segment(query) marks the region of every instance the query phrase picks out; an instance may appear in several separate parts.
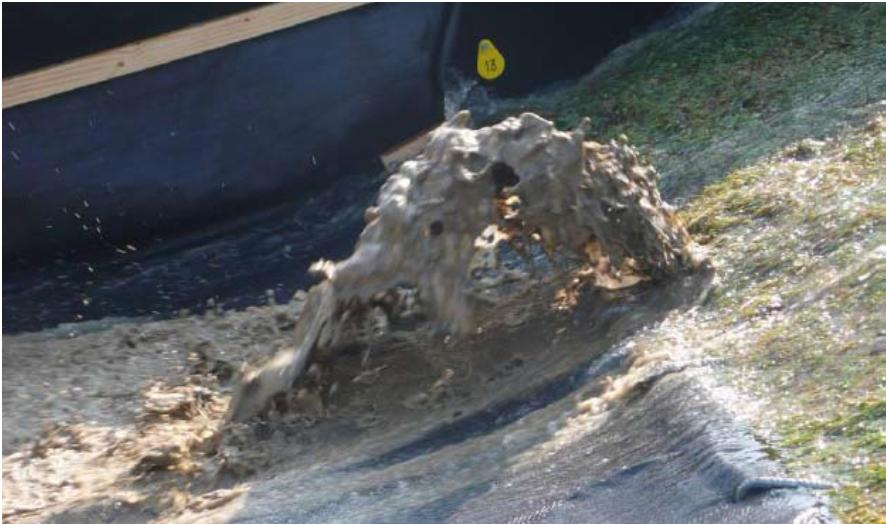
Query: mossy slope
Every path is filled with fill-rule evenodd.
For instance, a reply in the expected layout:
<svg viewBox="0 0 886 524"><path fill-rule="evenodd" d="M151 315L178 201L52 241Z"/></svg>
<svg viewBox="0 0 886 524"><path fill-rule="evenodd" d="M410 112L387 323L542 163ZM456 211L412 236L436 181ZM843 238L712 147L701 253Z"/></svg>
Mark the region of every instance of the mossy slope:
<svg viewBox="0 0 886 524"><path fill-rule="evenodd" d="M593 137L611 138L623 134L646 148L651 160L663 174L662 187L668 197L687 197L726 173L802 138L828 136L847 124L865 120L865 107L886 97L886 5L730 4L702 10L679 26L652 34L621 50L583 82L552 95L522 100L518 106L554 119L560 128L575 126L583 116L591 116Z"/></svg>
<svg viewBox="0 0 886 524"><path fill-rule="evenodd" d="M680 25L650 35L617 53L584 81L556 93L504 104L506 113L532 109L565 126L573 126L585 115L592 117L592 136L613 137L626 133L660 170L665 194L681 205L681 214L698 240L707 246L718 268L719 283L699 310L659 326L661 345L678 329L682 339L727 362L725 373L743 392L760 399L762 407L751 416L759 434L796 475L822 475L840 483L832 498L838 515L848 522L886 522L886 313L886 5L729 5L705 9Z"/></svg>

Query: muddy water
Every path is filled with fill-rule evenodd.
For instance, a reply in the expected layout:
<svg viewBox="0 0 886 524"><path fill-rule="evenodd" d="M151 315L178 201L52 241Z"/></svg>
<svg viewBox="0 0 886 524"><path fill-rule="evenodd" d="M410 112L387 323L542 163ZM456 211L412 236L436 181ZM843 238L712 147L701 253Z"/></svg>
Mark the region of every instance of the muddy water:
<svg viewBox="0 0 886 524"><path fill-rule="evenodd" d="M807 491L752 491L737 501L737 488L748 479L781 475L779 467L768 459L751 435L733 420L727 409L710 399L711 392L695 376L711 372L704 360L669 361L652 367L629 388L614 397L607 409L589 413L580 409L583 400L601 396L611 381L604 379L630 373L631 337L669 314L691 306L708 284L708 276L695 277L614 297L588 296L579 310L571 314L541 313L514 327L501 327L492 333L438 348L449 369L458 369L442 395L419 406L410 405L409 394L434 380L433 369L417 370L407 347L381 358L392 369L366 392L343 391L339 400L347 410L364 405L373 422L361 424L360 418L333 418L313 428L317 434L295 458L258 475L238 501L211 516L245 522L724 522L788 522L817 512L818 500ZM288 438L272 428L271 447L288 446ZM410 380L393 378L393 370L421 378Z"/></svg>
<svg viewBox="0 0 886 524"><path fill-rule="evenodd" d="M11 520L68 522L223 521L248 522L788 522L818 514L819 498L807 490L739 490L745 480L783 475L734 415L707 386L717 367L687 347L643 347L643 332L702 301L713 277L705 272L616 292L587 291L573 312L551 309L554 281L527 287L505 306L483 311L479 333L460 339L445 337L424 326L394 326L388 335L348 349L323 365L324 373L263 419L246 425L224 426L222 419L229 389L222 372L194 365L195 348L227 367L271 355L289 341L299 302L152 322L108 321L70 325L40 333L4 337L4 515ZM206 386L215 400L182 418L156 420L146 417L145 394L160 382L165 387ZM145 471L144 464L163 454L168 442L181 440L190 453L188 470L172 460L169 472ZM224 444L208 448L192 445L209 428Z"/></svg>
<svg viewBox="0 0 886 524"><path fill-rule="evenodd" d="M188 350L199 344L220 361L254 360L286 343L298 303L145 324L99 325L71 336L63 330L5 338L4 391L4 483L4 515L26 521L85 522L203 521L268 522L786 522L819 510L814 493L802 490L758 490L736 499L737 488L748 479L781 475L780 470L705 384L717 367L686 348L643 347L642 333L675 314L683 314L706 295L712 275L701 274L618 292L588 291L573 312L552 311L549 290L555 283L533 287L507 306L483 312L481 332L456 341L422 328L397 331L364 346L348 349L327 365L317 392L309 385L291 405L284 405L264 419L246 425L220 426L226 392L224 384L208 381L222 408L214 410L212 404L187 420L146 421L143 394L158 380L171 384L193 382L198 375ZM191 439L208 425L220 429L226 443L210 452L194 450L196 473L143 473L140 465L169 439ZM77 436L69 442L33 445L47 419ZM45 358L47 354L67 353L55 364ZM176 505L171 493L188 501Z"/></svg>
<svg viewBox="0 0 886 524"><path fill-rule="evenodd" d="M686 347L643 347L642 333L703 300L712 275L699 273L619 292L587 291L574 312L551 309L554 281L527 288L506 306L483 311L480 332L460 340L442 336L426 326L394 326L388 335L346 350L323 365L323 374L287 399L264 419L243 425L222 424L230 384L226 377L239 362L261 360L289 343L299 301L164 320L100 320L4 337L3 395L4 515L9 520L71 522L222 521L257 522L788 522L818 514L819 499L809 490L740 490L744 481L783 474L735 417L734 407L712 399L717 366ZM304 274L297 265L350 246L366 204L354 195L342 205L332 191L286 221L276 217L243 229L234 228L197 247L142 257L137 266L101 266L95 277L58 269L66 285L4 290L4 313L23 326L44 326L89 309L88 316L142 317L156 310L161 318L199 302L221 269L229 273L231 297L249 287L252 298L233 307L265 301L264 288L285 290L273 298L284 302L299 283L273 284L283 274ZM145 407L148 391L196 387L208 388L211 400L185 415L154 419ZM143 466L166 456L169 442L183 442L166 470ZM149 287L172 298L159 308L154 296L141 296ZM195 445L208 430L221 445ZM365 179L360 194L372 194L377 180ZM195 362L194 353L208 355L211 366ZM73 297L91 297L88 305ZM327 238L322 244L305 238Z"/></svg>

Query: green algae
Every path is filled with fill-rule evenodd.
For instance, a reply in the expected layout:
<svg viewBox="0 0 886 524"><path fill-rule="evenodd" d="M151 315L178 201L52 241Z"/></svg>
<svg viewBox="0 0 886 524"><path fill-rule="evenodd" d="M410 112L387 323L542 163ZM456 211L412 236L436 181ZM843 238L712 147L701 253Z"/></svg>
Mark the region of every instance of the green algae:
<svg viewBox="0 0 886 524"><path fill-rule="evenodd" d="M882 398L846 406L846 411L829 419L821 420L810 420L804 417L796 417L781 423L781 432L784 437L783 444L794 449L795 463L809 462L829 463L844 471L844 483L834 494L834 500L846 522L882 522L882 493L886 488L886 465L880 460L886 450L886 402ZM847 466L842 460L847 456L854 457Z"/></svg>

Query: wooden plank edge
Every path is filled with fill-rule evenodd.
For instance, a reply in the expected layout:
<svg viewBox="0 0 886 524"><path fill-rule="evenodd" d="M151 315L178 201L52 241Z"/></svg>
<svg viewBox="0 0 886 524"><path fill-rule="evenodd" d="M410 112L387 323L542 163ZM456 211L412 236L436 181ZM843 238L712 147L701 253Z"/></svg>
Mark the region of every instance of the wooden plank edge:
<svg viewBox="0 0 886 524"><path fill-rule="evenodd" d="M283 3L266 6L178 30L168 33L6 79L2 83L2 107L7 108L48 97L140 71L311 21L361 6L368 2L320 2L316 3Z"/></svg>
<svg viewBox="0 0 886 524"><path fill-rule="evenodd" d="M404 162L414 158L422 152L430 140L432 131L436 129L442 122L441 123L429 128L384 152L380 156L380 160L388 173L391 174L395 173Z"/></svg>

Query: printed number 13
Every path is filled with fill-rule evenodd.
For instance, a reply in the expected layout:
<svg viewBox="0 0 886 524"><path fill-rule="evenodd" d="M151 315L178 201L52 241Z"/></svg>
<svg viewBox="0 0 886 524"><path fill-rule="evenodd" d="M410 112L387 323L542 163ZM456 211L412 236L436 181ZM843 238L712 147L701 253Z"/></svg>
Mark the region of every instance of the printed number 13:
<svg viewBox="0 0 886 524"><path fill-rule="evenodd" d="M504 56L497 50L492 42L488 39L482 39L478 45L478 52L476 66L477 75L486 80L493 80L502 75L506 68L506 62Z"/></svg>

